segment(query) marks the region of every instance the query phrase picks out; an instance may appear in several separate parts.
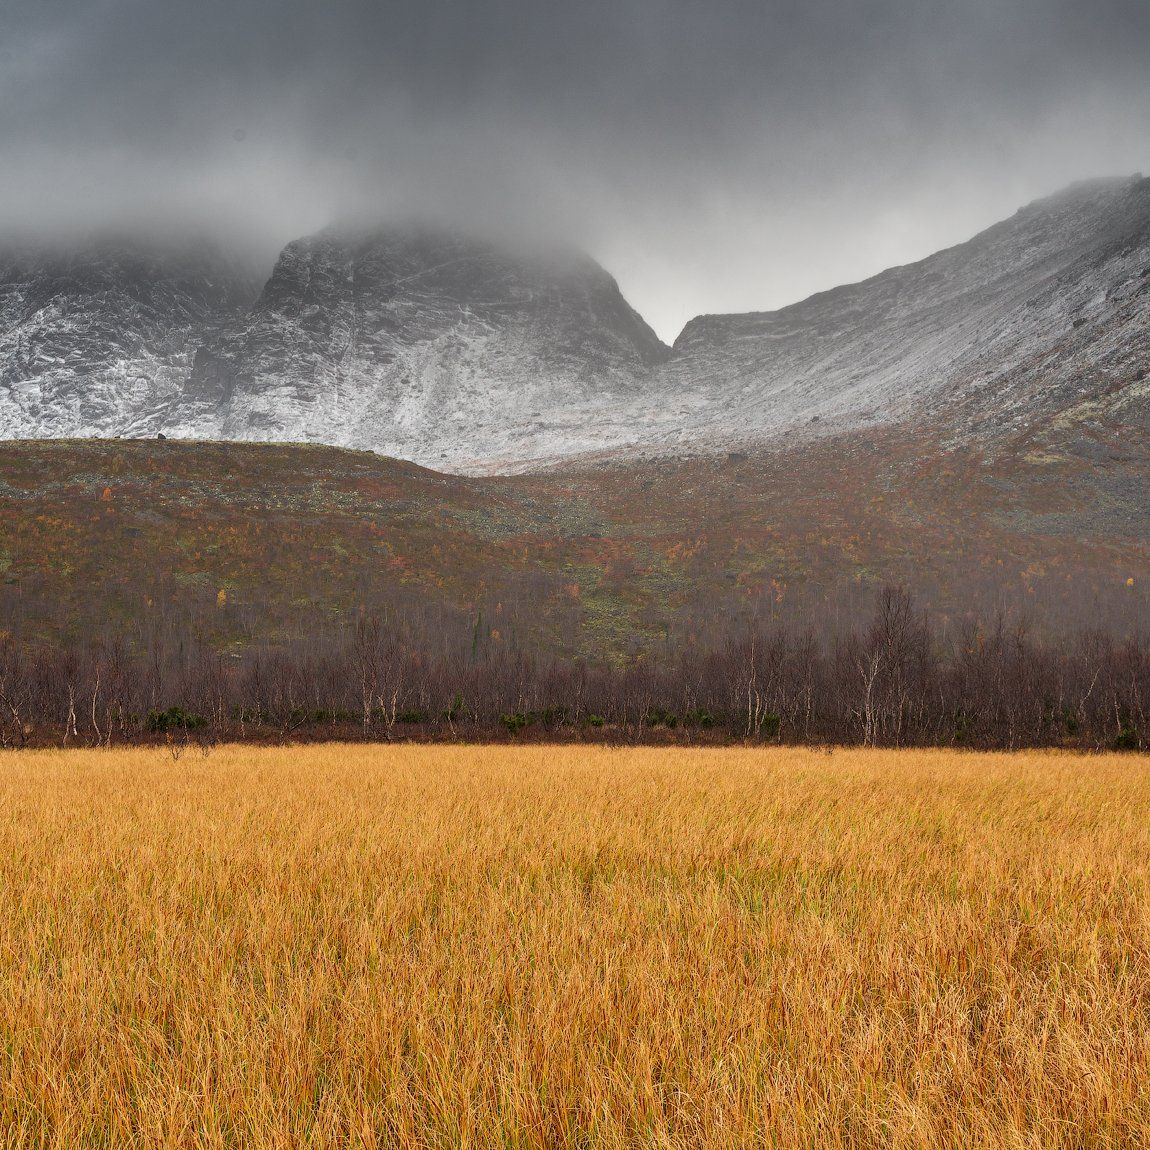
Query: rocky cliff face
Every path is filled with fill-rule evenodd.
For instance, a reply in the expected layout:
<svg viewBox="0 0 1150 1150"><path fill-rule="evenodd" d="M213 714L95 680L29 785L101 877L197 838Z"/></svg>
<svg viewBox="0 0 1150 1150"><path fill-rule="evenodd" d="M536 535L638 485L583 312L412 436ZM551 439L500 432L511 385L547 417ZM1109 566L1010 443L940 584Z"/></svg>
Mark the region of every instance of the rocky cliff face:
<svg viewBox="0 0 1150 1150"><path fill-rule="evenodd" d="M62 252L26 244L0 251L0 434L5 438L145 434L158 432L182 406L185 385L197 348L255 298L251 278L207 243L163 248L127 241L105 239Z"/></svg>

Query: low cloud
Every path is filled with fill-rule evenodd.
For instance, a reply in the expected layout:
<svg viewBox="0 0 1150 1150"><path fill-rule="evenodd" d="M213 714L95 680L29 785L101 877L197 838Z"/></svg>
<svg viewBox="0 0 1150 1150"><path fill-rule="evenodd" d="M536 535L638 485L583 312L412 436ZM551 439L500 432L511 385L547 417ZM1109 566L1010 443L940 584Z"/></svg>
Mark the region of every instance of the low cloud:
<svg viewBox="0 0 1150 1150"><path fill-rule="evenodd" d="M1150 6L1142 2L880 0L700 3L696 0L472 0L379 3L374 0L199 0L8 0L0 27L0 230L61 234L101 227L209 229L263 261L286 239L342 217L426 215L476 229L583 244L615 273L634 302L668 339L695 312L771 307L952 243L1071 179L1150 168Z"/></svg>

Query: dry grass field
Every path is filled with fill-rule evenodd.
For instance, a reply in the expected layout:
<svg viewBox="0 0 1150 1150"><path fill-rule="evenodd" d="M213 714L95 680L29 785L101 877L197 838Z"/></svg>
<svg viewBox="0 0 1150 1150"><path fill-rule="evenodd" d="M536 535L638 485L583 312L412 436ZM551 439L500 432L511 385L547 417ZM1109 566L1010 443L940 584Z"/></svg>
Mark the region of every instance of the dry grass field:
<svg viewBox="0 0 1150 1150"><path fill-rule="evenodd" d="M13 1147L1132 1147L1150 1144L1150 763L1141 758L775 750L328 746L299 749L219 748L207 758L148 750L11 753L0 756L0 1143Z"/></svg>

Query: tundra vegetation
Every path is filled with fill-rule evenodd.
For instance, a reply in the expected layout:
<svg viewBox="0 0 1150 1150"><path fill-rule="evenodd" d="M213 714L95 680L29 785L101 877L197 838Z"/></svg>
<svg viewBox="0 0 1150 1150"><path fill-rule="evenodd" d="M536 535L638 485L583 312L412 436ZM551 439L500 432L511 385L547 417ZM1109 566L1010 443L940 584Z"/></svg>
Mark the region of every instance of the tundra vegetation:
<svg viewBox="0 0 1150 1150"><path fill-rule="evenodd" d="M1143 1147L1150 1139L1150 918L1150 763L1137 756L856 749L326 745L286 748L226 745L174 761L164 748L9 751L0 756L0 1140L12 1147L693 1147Z"/></svg>
<svg viewBox="0 0 1150 1150"><path fill-rule="evenodd" d="M1085 627L1106 629L1119 640L1137 635L1150 621L1150 441L1130 424L1091 442L1038 452L1026 444L990 459L889 428L735 458L697 457L514 476L456 477L361 453L297 445L91 440L0 444L0 628L24 643L84 645L91 640L120 641L136 652L197 644L230 654L293 644L329 646L365 617L417 632L432 656L465 631L467 646L618 665L721 646L731 631L778 623L822 637L864 627L883 583L908 587L947 641L971 621L991 630L1000 611L1046 638L1065 642Z"/></svg>

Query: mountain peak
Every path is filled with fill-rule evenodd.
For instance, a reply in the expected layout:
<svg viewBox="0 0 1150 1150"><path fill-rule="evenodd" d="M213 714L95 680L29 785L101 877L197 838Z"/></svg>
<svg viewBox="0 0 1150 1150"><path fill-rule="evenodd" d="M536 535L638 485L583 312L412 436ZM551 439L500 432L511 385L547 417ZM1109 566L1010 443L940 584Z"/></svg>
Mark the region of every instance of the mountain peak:
<svg viewBox="0 0 1150 1150"><path fill-rule="evenodd" d="M547 420L556 412L627 396L670 352L623 298L614 279L589 257L564 251L523 251L441 229L405 225L379 228L331 228L287 245L251 315L198 357L188 390L197 403L217 406L221 435L238 438L305 439L373 447L389 453L450 462L520 453L529 439L547 443Z"/></svg>

